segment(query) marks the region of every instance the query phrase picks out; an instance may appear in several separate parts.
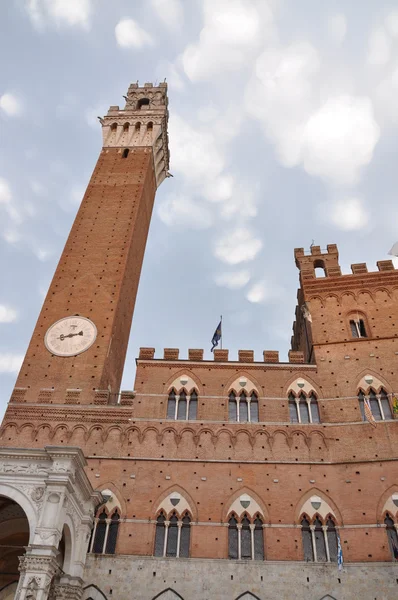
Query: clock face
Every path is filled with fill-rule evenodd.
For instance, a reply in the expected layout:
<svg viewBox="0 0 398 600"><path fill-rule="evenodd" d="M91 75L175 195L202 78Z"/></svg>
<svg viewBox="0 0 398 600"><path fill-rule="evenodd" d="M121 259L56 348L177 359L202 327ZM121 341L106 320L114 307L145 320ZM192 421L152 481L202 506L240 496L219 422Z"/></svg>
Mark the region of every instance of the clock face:
<svg viewBox="0 0 398 600"><path fill-rule="evenodd" d="M49 352L55 355L67 357L79 354L87 350L95 341L97 334L97 329L93 322L86 318L78 316L72 316L61 319L50 326L45 335L45 345Z"/></svg>

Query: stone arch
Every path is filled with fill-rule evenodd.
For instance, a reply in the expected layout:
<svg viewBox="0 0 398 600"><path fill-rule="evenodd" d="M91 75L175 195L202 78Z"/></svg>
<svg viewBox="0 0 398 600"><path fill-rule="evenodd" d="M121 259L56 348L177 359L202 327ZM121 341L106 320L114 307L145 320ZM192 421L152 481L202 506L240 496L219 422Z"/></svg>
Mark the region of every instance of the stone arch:
<svg viewBox="0 0 398 600"><path fill-rule="evenodd" d="M95 585L93 584L89 584L91 585L86 586L83 590L82 600L107 600L107 598L103 592Z"/></svg>
<svg viewBox="0 0 398 600"><path fill-rule="evenodd" d="M230 377L223 389L225 395L229 396L230 392L232 391L236 392L237 397L243 390L249 398L251 394L254 391L259 399L263 395L261 386L256 378L250 373L241 370L238 375L236 373ZM245 384L246 385L241 385L240 381Z"/></svg>
<svg viewBox="0 0 398 600"><path fill-rule="evenodd" d="M256 600L260 600L260 598L256 595L251 592L247 591L237 596L236 600L252 600L252 599Z"/></svg>
<svg viewBox="0 0 398 600"><path fill-rule="evenodd" d="M156 599L163 600L175 600L179 599L180 600L184 600L184 598L174 590L171 588L167 588L152 598L152 600L158 600Z"/></svg>
<svg viewBox="0 0 398 600"><path fill-rule="evenodd" d="M318 400L321 396L318 386L311 377L307 374L299 375L298 377L296 373L288 378L285 383L283 391L283 395L287 397L289 392L293 392L298 397L302 392L308 398L313 391L316 396ZM299 387L303 384L304 383L303 387Z"/></svg>
<svg viewBox="0 0 398 600"><path fill-rule="evenodd" d="M234 513L239 517L245 513L245 512L253 517L259 513L263 518L264 522L269 522L268 512L265 505L260 497L251 488L244 487L232 494L224 504L222 511L221 522L226 522L230 514ZM247 501L246 495L250 501L253 502L253 506L245 506L240 504L240 499L243 498L243 501Z"/></svg>
<svg viewBox="0 0 398 600"><path fill-rule="evenodd" d="M109 515L117 508L119 509L121 516L126 514L126 503L122 493L119 489L113 482L108 481L103 483L95 490L104 493L109 490L113 494L112 499L103 504L98 507L98 511L105 507L106 510Z"/></svg>
<svg viewBox="0 0 398 600"><path fill-rule="evenodd" d="M14 583L18 583L19 577L18 569L19 561L25 553L25 549L28 544L31 531L30 523L26 514L21 505L7 496L0 496L0 545L1 549L0 558L0 573L2 574L1 581L2 586ZM10 588L8 592L4 594L4 598L9 598Z"/></svg>
<svg viewBox="0 0 398 600"><path fill-rule="evenodd" d="M37 523L37 518L36 511L30 498L19 490L9 485L0 482L0 497L3 496L12 500L21 507L25 514L27 518L29 525L30 530L29 535L29 544L33 543L34 535Z"/></svg>
<svg viewBox="0 0 398 600"><path fill-rule="evenodd" d="M16 591L17 591L18 582L11 582L0 589L0 600L14 600Z"/></svg>
<svg viewBox="0 0 398 600"><path fill-rule="evenodd" d="M203 394L202 385L197 375L188 369L182 369L170 376L170 377L166 382L164 386L164 393L167 394L174 387L177 391L183 388L187 390L188 394L192 389L192 388L196 389L199 395ZM187 384L183 386L179 380L185 376L188 380Z"/></svg>
<svg viewBox="0 0 398 600"><path fill-rule="evenodd" d="M383 376L379 373L376 374L372 369L366 369L357 374L356 385L355 390L353 390L353 395L357 395L361 388L366 395L371 388L375 390L378 394L381 388L383 388L389 394L393 392L391 386ZM371 375L373 379L372 384L368 384L365 380L366 375Z"/></svg>
<svg viewBox="0 0 398 600"><path fill-rule="evenodd" d="M180 486L176 485L172 485L159 496L154 504L155 516L162 510L168 515L175 511L181 516L186 510L190 513L193 521L197 521L197 515L196 504L188 492ZM171 502L174 493L177 499L179 495L180 497L179 501L176 505Z"/></svg>
<svg viewBox="0 0 398 600"><path fill-rule="evenodd" d="M301 519L301 515L305 513L311 520L315 515L319 515L324 519L328 516L333 516L339 525L343 525L342 515L336 505L329 496L317 488L313 487L302 495L296 506L294 516L294 523L299 524ZM311 505L311 497L318 497L321 502L321 507L315 507Z"/></svg>

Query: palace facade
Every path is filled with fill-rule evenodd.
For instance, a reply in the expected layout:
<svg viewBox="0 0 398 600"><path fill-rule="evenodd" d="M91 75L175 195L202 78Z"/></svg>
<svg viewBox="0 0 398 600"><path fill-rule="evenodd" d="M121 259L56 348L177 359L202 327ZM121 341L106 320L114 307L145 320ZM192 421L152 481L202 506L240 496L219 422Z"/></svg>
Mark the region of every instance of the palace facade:
<svg viewBox="0 0 398 600"><path fill-rule="evenodd" d="M300 280L289 362L280 362L277 351L265 350L260 361L251 350L242 350L233 358L226 349L215 349L213 361L205 360L202 349L190 349L183 359L177 349L167 347L159 358L153 348L140 348L134 391L119 390L156 189L169 174L167 84L129 87L125 108L113 105L101 121L104 144L52 281L3 420L0 443L0 599L119 600L261 600L276 599L383 600L397 598L398 589L398 463L398 399L398 275L391 260L377 262L378 272L369 272L365 263L352 265L352 274L342 274L336 245L294 250ZM338 569L339 543L343 562Z"/></svg>

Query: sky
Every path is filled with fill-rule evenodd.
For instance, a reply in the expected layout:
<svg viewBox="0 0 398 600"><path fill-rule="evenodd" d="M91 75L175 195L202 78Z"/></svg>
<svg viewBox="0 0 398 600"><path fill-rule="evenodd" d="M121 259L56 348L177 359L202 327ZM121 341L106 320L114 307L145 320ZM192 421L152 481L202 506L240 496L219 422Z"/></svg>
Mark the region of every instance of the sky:
<svg viewBox="0 0 398 600"><path fill-rule="evenodd" d="M281 360L287 360L298 284L293 248L338 243L342 273L349 273L351 263L367 262L369 270L376 270L376 261L389 258L388 251L398 239L398 135L398 8L395 0L299 0L16 0L0 1L0 333L0 414L4 411L47 290L101 147L101 133L97 115L104 115L110 105L122 105L130 82L160 82L166 78L169 86L171 174L157 192L127 356L122 389L134 388L135 362L140 346L152 346L161 359L164 347L180 347L180 358L187 358L188 348L204 348L208 360L213 332L223 314L223 347L230 349L230 360L237 360L238 349L252 349L260 362L263 350L279 350Z"/></svg>

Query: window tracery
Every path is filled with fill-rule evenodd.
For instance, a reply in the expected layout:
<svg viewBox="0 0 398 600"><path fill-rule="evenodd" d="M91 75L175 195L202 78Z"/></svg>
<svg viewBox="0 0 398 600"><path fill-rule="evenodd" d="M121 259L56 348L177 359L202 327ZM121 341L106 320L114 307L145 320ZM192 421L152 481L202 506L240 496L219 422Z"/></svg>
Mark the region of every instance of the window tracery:
<svg viewBox="0 0 398 600"><path fill-rule="evenodd" d="M240 519L236 514L232 514L228 521L228 556L230 559L247 560L264 560L263 520L258 513L254 519L249 516L246 511Z"/></svg>
<svg viewBox="0 0 398 600"><path fill-rule="evenodd" d="M169 392L167 408L167 419L172 420L196 420L197 416L198 395L196 390L194 388L189 395L183 388L177 394L174 388Z"/></svg>
<svg viewBox="0 0 398 600"><path fill-rule="evenodd" d="M238 396L233 389L229 394L228 409L229 421L236 422L259 422L259 411L257 394L253 391L249 396L243 389Z"/></svg>
<svg viewBox="0 0 398 600"><path fill-rule="evenodd" d="M303 424L316 423L320 423L320 417L317 397L313 391L307 395L303 391L296 395L292 392L290 392L288 397L289 401L289 415L291 423L299 423Z"/></svg>
<svg viewBox="0 0 398 600"><path fill-rule="evenodd" d="M97 517L94 521L94 526L91 544L90 552L98 554L115 554L117 538L120 521L120 516L117 508L109 518L105 508L100 509Z"/></svg>
<svg viewBox="0 0 398 600"><path fill-rule="evenodd" d="M373 388L369 388L367 395L361 389L358 394L358 398L362 420L366 422L365 409L365 400L367 399L374 419L377 421L384 420L389 420L393 418L388 394L382 387L379 394Z"/></svg>
<svg viewBox="0 0 398 600"><path fill-rule="evenodd" d="M303 552L305 561L314 562L337 562L338 545L336 528L334 519L329 515L325 520L317 513L311 522L309 517L304 514L300 522L302 534Z"/></svg>
<svg viewBox="0 0 398 600"><path fill-rule="evenodd" d="M191 518L187 510L181 518L176 511L173 511L168 521L163 510L158 514L156 525L155 540L154 555L162 557L172 557L176 558L183 557L189 557L190 543L190 530Z"/></svg>

